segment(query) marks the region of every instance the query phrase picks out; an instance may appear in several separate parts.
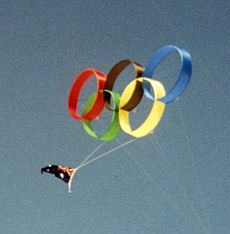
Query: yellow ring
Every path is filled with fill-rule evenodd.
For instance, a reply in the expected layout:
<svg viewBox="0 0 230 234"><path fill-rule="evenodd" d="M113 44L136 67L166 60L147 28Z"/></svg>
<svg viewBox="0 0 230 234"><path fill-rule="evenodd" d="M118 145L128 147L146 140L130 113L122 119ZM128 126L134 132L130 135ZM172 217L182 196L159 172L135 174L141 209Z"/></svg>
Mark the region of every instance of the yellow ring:
<svg viewBox="0 0 230 234"><path fill-rule="evenodd" d="M139 77L129 83L124 90L120 98L119 111L119 120L121 129L128 134L138 138L146 136L154 130L160 121L163 115L165 108L165 104L157 100L165 96L166 92L164 88L163 84L158 81L144 77ZM135 90L136 84L134 84L138 81L141 82L145 81L149 82L153 89L154 95L154 99L151 111L145 121L137 128L133 130L132 129L130 125L129 118L129 111L122 109L121 107L125 105L131 99L134 94L135 96Z"/></svg>

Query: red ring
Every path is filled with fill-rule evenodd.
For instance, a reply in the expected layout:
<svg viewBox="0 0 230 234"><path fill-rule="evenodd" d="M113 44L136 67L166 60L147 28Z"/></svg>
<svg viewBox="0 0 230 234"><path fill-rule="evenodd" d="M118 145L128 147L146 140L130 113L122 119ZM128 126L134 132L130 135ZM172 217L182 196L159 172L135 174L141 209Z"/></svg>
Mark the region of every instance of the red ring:
<svg viewBox="0 0 230 234"><path fill-rule="evenodd" d="M99 113L100 114L104 107L104 101L103 92L99 92L104 89L105 82L106 80L106 75L100 71L93 68L89 68L79 73L81 74L77 75L73 84L70 91L68 101L68 111L70 115L74 118L78 120L82 120L84 119L88 120L92 120L98 117ZM88 112L81 116L78 112L78 100L82 89L86 81L92 77L96 77L97 83L97 95L95 100L92 106L89 110Z"/></svg>

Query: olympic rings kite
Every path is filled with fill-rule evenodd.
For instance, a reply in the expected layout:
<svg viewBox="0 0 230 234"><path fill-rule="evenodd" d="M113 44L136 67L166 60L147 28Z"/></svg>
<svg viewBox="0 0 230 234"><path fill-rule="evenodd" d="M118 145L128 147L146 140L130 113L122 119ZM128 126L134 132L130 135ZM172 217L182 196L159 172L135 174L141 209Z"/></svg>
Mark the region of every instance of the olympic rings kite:
<svg viewBox="0 0 230 234"><path fill-rule="evenodd" d="M135 137L143 137L152 132L160 122L164 112L166 104L172 102L179 96L180 96L187 86L191 78L192 68L191 56L187 50L172 45L168 45L157 50L149 60L147 63L145 68L141 65L131 60L122 60L113 66L107 76L102 72L93 68L89 68L83 71L76 77L69 94L68 105L68 112L74 119L81 120L83 124L83 127L89 135L100 140L107 141L113 140L119 133L121 128L126 133ZM167 94L162 83L151 78L157 66L167 57L174 52L179 53L181 61L181 68L180 73L175 84ZM153 101L153 105L147 118L138 128L134 129L130 126L129 117L129 112L139 104L144 94L149 99ZM112 118L109 126L105 133L100 136L98 136L92 128L91 121L95 120L101 113L104 107L112 111ZM125 88L121 96L112 90L116 80L121 73L129 65L133 66L135 73L135 78ZM97 90L88 99L85 103L83 109L83 113L79 114L78 109L78 105L80 94L87 80L92 78L95 77L97 82ZM152 88L154 96L150 93ZM112 104L109 102L112 97Z"/></svg>

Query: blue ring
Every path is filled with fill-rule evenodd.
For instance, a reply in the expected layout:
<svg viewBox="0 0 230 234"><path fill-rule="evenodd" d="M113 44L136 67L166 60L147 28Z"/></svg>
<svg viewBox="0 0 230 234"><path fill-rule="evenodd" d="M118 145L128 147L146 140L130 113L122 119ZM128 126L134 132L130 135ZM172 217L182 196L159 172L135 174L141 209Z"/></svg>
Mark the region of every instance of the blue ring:
<svg viewBox="0 0 230 234"><path fill-rule="evenodd" d="M157 66L168 56L174 52L178 52L180 56L181 64L181 70L177 80L174 86L169 91L166 96L158 100L166 104L171 102L175 100L178 96L180 96L187 86L190 80L192 71L192 62L191 57L189 53L186 49L179 48L173 45L168 45L164 47L163 47L156 51L148 61L145 67L144 74L141 76L150 78L152 77ZM144 93L146 97L154 101L154 97L151 93L151 87L148 82L143 82L143 87Z"/></svg>

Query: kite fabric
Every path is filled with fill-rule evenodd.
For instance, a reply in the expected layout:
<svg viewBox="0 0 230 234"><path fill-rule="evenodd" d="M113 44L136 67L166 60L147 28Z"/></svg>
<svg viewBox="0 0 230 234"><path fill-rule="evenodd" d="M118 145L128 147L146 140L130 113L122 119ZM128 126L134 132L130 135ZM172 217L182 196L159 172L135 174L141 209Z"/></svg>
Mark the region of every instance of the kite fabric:
<svg viewBox="0 0 230 234"><path fill-rule="evenodd" d="M86 69L76 76L75 80L70 90L68 101L68 111L71 117L82 122L84 130L91 136L99 140L106 141L110 141L117 137L120 131L121 130L130 135L137 138L146 136L156 128L162 118L166 104L172 102L184 92L190 80L192 72L192 63L190 54L187 50L173 45L167 45L157 50L149 59L145 67L135 61L127 59L125 60L121 60L112 67L107 76L102 72L93 68ZM164 86L160 81L152 79L155 70L160 63L173 53L178 53L180 57L181 65L180 73L174 86L166 94ZM132 128L129 119L129 114L141 101L143 95L144 95L153 102L152 108L143 123L135 129ZM104 134L99 136L96 133L92 128L91 122L99 117L104 108L106 108L112 112L112 117L108 128ZM131 65L134 70L134 78L124 89L123 93L120 95L113 90L116 81L120 74L130 65ZM89 97L83 106L83 113L79 115L78 108L80 94L88 80L94 77L96 78L97 86L97 90L91 95ZM113 105L109 102L113 99Z"/></svg>
<svg viewBox="0 0 230 234"><path fill-rule="evenodd" d="M54 174L55 176L56 177L65 182L65 183L69 183L71 177L74 171L74 169L69 167L54 165L49 165L43 168L41 168L41 173L45 172L50 174Z"/></svg>

